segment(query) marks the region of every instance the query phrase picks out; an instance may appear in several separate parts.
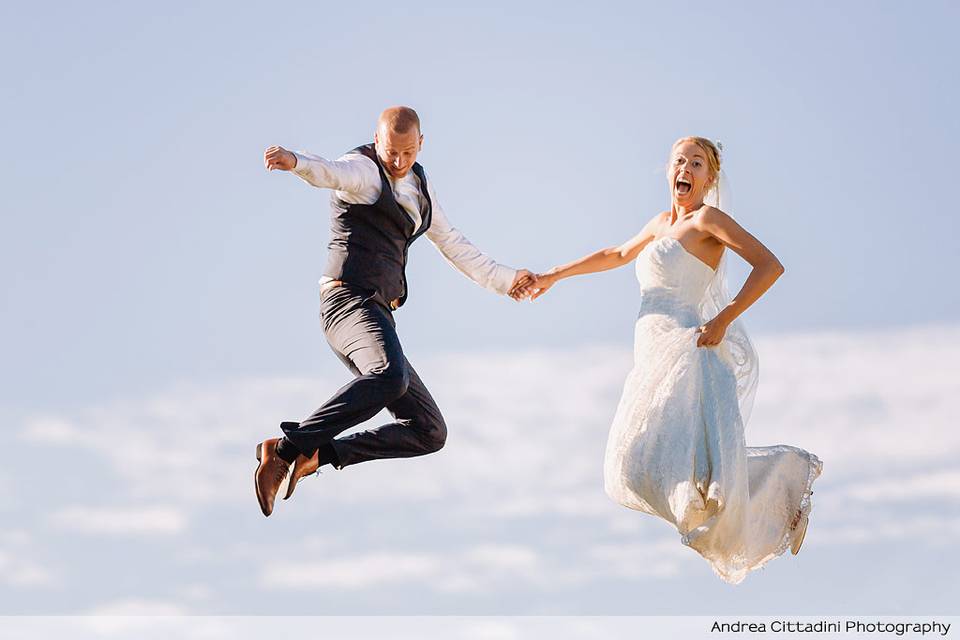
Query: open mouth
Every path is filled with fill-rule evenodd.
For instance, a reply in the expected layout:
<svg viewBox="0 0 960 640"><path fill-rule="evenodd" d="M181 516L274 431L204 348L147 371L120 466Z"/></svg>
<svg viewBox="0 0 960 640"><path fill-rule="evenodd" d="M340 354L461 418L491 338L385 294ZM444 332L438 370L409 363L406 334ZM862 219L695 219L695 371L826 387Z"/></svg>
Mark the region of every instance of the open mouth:
<svg viewBox="0 0 960 640"><path fill-rule="evenodd" d="M678 178L675 184L676 191L680 195L685 195L690 192L692 187L691 183L682 178Z"/></svg>

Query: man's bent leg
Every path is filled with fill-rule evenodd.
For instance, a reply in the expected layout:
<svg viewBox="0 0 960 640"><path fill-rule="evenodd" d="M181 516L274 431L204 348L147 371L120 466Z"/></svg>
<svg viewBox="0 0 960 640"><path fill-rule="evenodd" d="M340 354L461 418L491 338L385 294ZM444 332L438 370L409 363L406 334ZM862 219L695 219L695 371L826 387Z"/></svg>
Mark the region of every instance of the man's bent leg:
<svg viewBox="0 0 960 640"><path fill-rule="evenodd" d="M339 433L371 418L388 405L404 395L408 391L409 378L404 355L390 313L367 296L357 294L355 290L344 288L326 295L322 303L322 314L326 336L332 348L345 362L349 362L357 377L337 391L327 402L301 423L283 423L286 438L304 455L310 457L321 446L328 443Z"/></svg>
<svg viewBox="0 0 960 640"><path fill-rule="evenodd" d="M386 406L395 418L395 422L333 440L332 444L337 456L339 468L374 459L420 456L437 451L444 446L447 433L446 425L438 407L414 368L406 361L406 368L409 378L409 383L405 394Z"/></svg>

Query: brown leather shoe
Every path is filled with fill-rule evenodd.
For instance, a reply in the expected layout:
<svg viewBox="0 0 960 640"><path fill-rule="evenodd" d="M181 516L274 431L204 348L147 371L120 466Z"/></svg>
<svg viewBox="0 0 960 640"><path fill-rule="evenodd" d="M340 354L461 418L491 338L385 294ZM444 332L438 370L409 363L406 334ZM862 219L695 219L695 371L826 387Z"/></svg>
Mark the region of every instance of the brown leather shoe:
<svg viewBox="0 0 960 640"><path fill-rule="evenodd" d="M256 457L259 463L254 475L256 495L262 511L265 516L271 515L274 506L275 498L281 484L289 472L290 465L276 454L276 448L280 438L270 438L256 446Z"/></svg>
<svg viewBox="0 0 960 640"><path fill-rule="evenodd" d="M288 485L284 500L289 499L292 495L299 480L303 477L316 472L319 467L319 450L316 450L312 457L308 458L304 455L300 455L296 458Z"/></svg>

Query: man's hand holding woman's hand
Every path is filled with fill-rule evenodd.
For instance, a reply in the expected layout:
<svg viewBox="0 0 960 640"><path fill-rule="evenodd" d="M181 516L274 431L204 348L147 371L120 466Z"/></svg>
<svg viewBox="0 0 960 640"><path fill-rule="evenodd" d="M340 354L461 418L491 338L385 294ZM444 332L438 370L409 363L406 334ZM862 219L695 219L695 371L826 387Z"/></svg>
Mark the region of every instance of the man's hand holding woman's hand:
<svg viewBox="0 0 960 640"><path fill-rule="evenodd" d="M529 296L529 287L536 277L533 273L525 269L518 270L513 282L507 294L516 301L520 301Z"/></svg>
<svg viewBox="0 0 960 640"><path fill-rule="evenodd" d="M527 270L523 269L518 272L509 292L510 297L518 301L528 298L534 300L544 294L556 281L555 277L550 274L534 274Z"/></svg>

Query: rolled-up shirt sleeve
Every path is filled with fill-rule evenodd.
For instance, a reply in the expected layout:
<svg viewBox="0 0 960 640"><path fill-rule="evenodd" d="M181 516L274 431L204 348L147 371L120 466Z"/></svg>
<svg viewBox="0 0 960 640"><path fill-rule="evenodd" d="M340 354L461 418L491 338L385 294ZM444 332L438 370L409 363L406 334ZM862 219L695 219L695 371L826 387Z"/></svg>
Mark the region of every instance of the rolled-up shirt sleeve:
<svg viewBox="0 0 960 640"><path fill-rule="evenodd" d="M376 166L369 158L357 153L349 153L333 161L309 153L295 152L297 163L293 173L311 185L320 188L327 188L349 193L360 194L373 189L379 192L380 180Z"/></svg>
<svg viewBox="0 0 960 640"><path fill-rule="evenodd" d="M464 234L450 224L437 198L432 182L428 179L428 191L432 205L431 224L425 235L433 243L443 256L453 267L484 288L500 294L507 294L517 274L517 270L497 262L482 252L466 238Z"/></svg>

